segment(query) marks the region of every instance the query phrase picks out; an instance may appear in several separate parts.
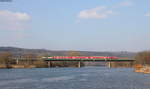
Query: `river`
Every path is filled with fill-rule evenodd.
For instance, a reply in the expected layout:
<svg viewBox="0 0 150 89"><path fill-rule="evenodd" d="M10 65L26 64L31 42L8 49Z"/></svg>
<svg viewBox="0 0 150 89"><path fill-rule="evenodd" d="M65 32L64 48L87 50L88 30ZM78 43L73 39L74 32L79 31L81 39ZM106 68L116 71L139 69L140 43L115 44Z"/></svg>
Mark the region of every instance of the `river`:
<svg viewBox="0 0 150 89"><path fill-rule="evenodd" d="M116 68L98 67L84 67L80 68L43 68L23 69L0 69L0 89L150 89L150 76L149 74L135 73L132 68Z"/></svg>

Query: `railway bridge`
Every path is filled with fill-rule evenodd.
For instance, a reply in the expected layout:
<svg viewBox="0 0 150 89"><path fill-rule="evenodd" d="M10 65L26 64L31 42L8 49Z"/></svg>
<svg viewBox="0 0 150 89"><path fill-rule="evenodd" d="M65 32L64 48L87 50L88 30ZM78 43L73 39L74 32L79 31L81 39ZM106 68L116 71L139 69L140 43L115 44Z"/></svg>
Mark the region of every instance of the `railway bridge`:
<svg viewBox="0 0 150 89"><path fill-rule="evenodd" d="M50 62L61 61L76 62L78 62L78 67L82 66L81 65L80 66L81 62L108 62L108 65L110 69L111 67L111 62L133 62L134 60L129 58L121 57L115 57L101 56L51 56L49 57L43 57L44 60L48 62L48 65L50 68L52 63Z"/></svg>

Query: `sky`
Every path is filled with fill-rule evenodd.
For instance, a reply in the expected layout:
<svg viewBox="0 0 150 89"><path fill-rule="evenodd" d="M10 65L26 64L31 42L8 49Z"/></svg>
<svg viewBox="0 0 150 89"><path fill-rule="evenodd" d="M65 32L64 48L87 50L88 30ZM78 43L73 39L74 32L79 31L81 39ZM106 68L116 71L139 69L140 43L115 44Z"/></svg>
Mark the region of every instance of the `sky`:
<svg viewBox="0 0 150 89"><path fill-rule="evenodd" d="M11 46L15 47L39 49L60 50L71 50L94 51L131 51L135 52L139 51L150 50L150 0L13 0L10 2L0 2L0 46Z"/></svg>

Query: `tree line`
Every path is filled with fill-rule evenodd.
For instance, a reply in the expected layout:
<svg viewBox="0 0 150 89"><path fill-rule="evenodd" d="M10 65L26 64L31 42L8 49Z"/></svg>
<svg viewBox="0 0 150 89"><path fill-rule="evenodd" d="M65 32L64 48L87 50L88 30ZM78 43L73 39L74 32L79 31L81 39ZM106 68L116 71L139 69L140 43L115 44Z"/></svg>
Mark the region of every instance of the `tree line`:
<svg viewBox="0 0 150 89"><path fill-rule="evenodd" d="M131 59L136 60L132 63L133 62L122 62L124 63L120 62L113 62L112 65L114 67L131 67L139 65L144 66L150 66L150 51L142 51L144 52L140 52L136 53L136 55Z"/></svg>
<svg viewBox="0 0 150 89"><path fill-rule="evenodd" d="M12 53L10 52L1 52L0 55L0 68L2 65L6 67L6 68L10 68L14 65L20 65L20 66L22 65L28 67L32 65L33 66L37 68L39 68L48 67L48 63L42 59L42 56L50 56L46 54L44 55L36 55L32 53L24 54L18 57L14 57ZM76 67L78 66L78 62L52 62L52 67ZM81 56L80 53L74 51L70 51L66 54L69 56ZM82 66L84 65L81 61L81 66Z"/></svg>
<svg viewBox="0 0 150 89"><path fill-rule="evenodd" d="M134 58L135 60L135 64L139 64L145 66L146 65L150 66L150 51L145 51L137 53L135 57Z"/></svg>

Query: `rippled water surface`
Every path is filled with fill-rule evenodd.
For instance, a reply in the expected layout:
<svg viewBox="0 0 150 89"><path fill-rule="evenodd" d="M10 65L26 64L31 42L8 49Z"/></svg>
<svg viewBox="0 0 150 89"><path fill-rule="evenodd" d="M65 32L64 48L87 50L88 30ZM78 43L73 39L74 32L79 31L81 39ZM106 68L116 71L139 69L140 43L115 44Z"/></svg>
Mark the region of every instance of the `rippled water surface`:
<svg viewBox="0 0 150 89"><path fill-rule="evenodd" d="M146 74L136 73L132 72L133 70L134 69L126 68L116 68L96 67L84 67L82 68L45 68L25 69L0 69L0 89L150 89L150 75Z"/></svg>

